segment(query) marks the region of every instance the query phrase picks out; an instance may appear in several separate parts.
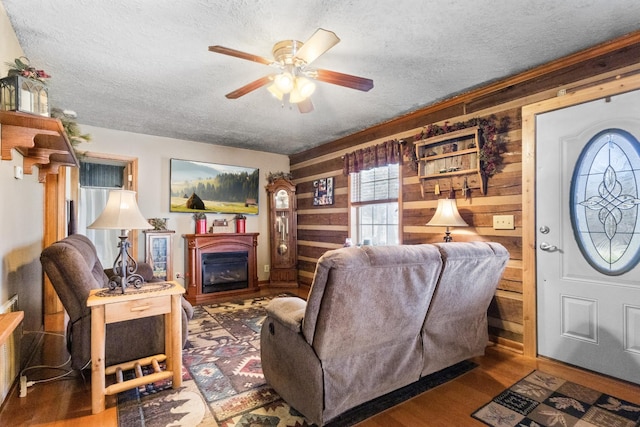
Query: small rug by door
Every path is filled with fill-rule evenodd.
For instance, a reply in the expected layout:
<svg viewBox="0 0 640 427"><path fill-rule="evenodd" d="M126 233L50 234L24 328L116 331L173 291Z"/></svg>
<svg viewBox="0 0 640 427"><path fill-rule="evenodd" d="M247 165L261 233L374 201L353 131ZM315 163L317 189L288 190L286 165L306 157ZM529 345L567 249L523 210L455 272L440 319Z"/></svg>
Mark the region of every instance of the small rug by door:
<svg viewBox="0 0 640 427"><path fill-rule="evenodd" d="M303 416L285 402L265 382L262 372L260 358L260 329L266 316L264 308L272 297L261 297L235 302L196 306L193 318L189 324L189 344L183 351L183 384L178 390L171 389L171 381L163 381L118 394L118 422L120 427L211 426L229 427L240 426L288 426L303 427L311 425ZM394 392L357 407L335 419L331 426L350 426L388 408L448 381L474 368L476 364L472 362L462 362Z"/></svg>
<svg viewBox="0 0 640 427"><path fill-rule="evenodd" d="M574 426L595 427L636 427L640 425L640 406L540 371L535 371L496 397L490 402L472 414L473 417L493 427L532 427L555 426L570 427Z"/></svg>

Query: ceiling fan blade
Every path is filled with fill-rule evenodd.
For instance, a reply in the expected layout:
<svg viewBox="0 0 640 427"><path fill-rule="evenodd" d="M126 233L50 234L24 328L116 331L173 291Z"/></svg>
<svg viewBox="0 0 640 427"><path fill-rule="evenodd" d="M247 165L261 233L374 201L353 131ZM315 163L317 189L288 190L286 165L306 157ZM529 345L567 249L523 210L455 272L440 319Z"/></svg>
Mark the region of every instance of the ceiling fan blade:
<svg viewBox="0 0 640 427"><path fill-rule="evenodd" d="M333 32L319 28L302 46L295 55L295 57L302 60L307 64L309 64L339 42L340 40Z"/></svg>
<svg viewBox="0 0 640 427"><path fill-rule="evenodd" d="M362 91L369 91L373 86L373 80L356 76L323 69L317 69L314 73L317 80L350 88Z"/></svg>
<svg viewBox="0 0 640 427"><path fill-rule="evenodd" d="M225 95L229 99L236 99L269 83L272 81L272 76L268 75L260 78L236 90Z"/></svg>
<svg viewBox="0 0 640 427"><path fill-rule="evenodd" d="M263 57L251 54L222 46L217 45L215 46L209 46L209 51L213 52L227 55L243 59L260 63L267 65L271 65L274 61Z"/></svg>
<svg viewBox="0 0 640 427"><path fill-rule="evenodd" d="M309 97L298 103L297 104L300 113L308 113L313 111L314 107L312 102L310 98Z"/></svg>

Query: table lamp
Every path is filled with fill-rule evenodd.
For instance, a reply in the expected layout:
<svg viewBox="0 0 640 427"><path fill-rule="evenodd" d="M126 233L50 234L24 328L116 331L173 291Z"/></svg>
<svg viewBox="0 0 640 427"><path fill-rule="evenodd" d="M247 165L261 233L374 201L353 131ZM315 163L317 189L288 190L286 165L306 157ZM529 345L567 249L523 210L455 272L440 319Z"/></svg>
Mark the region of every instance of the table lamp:
<svg viewBox="0 0 640 427"><path fill-rule="evenodd" d="M430 226L445 226L446 228L444 240L446 242L451 242L452 240L449 227L466 227L468 225L460 215L457 209L457 206L455 198L455 193L452 189L448 199L439 199L437 208L434 217L425 225Z"/></svg>
<svg viewBox="0 0 640 427"><path fill-rule="evenodd" d="M93 229L120 229L121 233L118 244L119 254L114 262L113 267L114 276L109 278L109 288L113 290L120 286L124 295L127 286L132 285L138 289L143 283L143 278L137 272L137 262L128 252L130 245L128 234L130 230L141 229L152 229L153 227L142 215L137 205L134 191L124 190L111 190L105 208L98 218L86 228Z"/></svg>

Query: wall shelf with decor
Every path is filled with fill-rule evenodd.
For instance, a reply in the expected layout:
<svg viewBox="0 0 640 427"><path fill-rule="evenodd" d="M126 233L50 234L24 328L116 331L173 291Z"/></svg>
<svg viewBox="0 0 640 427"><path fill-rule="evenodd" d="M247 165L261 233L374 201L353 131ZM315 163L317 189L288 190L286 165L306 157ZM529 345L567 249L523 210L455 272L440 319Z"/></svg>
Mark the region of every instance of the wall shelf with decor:
<svg viewBox="0 0 640 427"><path fill-rule="evenodd" d="M15 149L24 156L23 163L24 173L31 174L33 166L39 166L39 182L45 182L47 174L57 174L59 166L68 166L77 167L79 163L72 146L60 120L53 118L24 113L7 111L0 111L0 132L1 154L2 160L12 160L11 150Z"/></svg>
<svg viewBox="0 0 640 427"><path fill-rule="evenodd" d="M485 184L482 179L480 166L479 127L475 126L421 140L415 144L416 153L418 164L418 176L420 180L444 178L460 175L477 174L480 182L482 194L486 194Z"/></svg>

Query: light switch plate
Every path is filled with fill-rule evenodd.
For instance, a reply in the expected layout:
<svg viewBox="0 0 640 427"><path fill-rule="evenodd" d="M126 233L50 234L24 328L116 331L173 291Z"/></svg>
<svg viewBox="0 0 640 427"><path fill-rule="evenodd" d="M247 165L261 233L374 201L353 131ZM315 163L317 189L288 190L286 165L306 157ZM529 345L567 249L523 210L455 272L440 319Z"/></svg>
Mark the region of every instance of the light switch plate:
<svg viewBox="0 0 640 427"><path fill-rule="evenodd" d="M15 165L14 168L14 178L17 179L23 179L23 169L21 166Z"/></svg>
<svg viewBox="0 0 640 427"><path fill-rule="evenodd" d="M514 215L493 215L493 228L497 230L502 229L507 230L511 230L515 229L514 222Z"/></svg>

